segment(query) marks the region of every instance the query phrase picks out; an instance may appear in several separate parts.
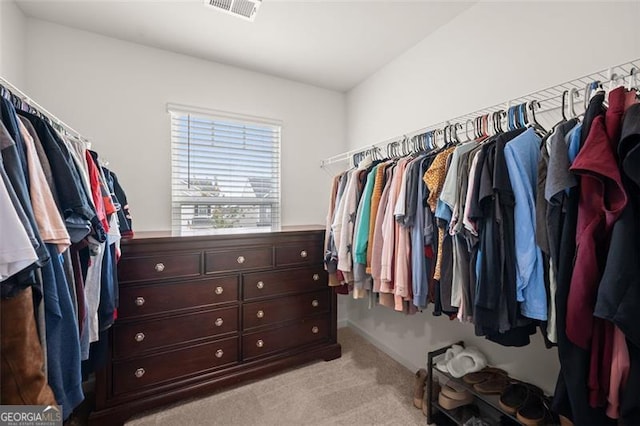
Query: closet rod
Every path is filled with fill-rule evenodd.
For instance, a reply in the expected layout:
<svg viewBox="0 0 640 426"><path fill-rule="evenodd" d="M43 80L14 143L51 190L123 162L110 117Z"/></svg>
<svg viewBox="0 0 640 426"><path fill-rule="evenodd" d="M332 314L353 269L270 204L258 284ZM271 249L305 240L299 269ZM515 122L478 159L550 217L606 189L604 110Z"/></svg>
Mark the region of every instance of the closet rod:
<svg viewBox="0 0 640 426"><path fill-rule="evenodd" d="M462 135L464 135L465 122L501 110L508 111L509 107L537 100L541 107L536 110L536 114L540 114L561 109L563 93L575 89L579 95L580 102L584 101L585 88L596 80L607 89L609 83L622 81L627 82L629 78L636 78L640 83L640 58L630 61L553 86L533 92L523 96L466 114L392 138L352 150L347 151L322 160L320 166L324 167L330 164L351 160L355 154L377 149L383 149L389 144L411 138L438 129L442 129L447 125L459 124L463 126Z"/></svg>
<svg viewBox="0 0 640 426"><path fill-rule="evenodd" d="M5 78L0 75L0 85L27 104L33 108L69 133L76 136L85 143L90 144L89 140L77 131L44 108L28 96Z"/></svg>

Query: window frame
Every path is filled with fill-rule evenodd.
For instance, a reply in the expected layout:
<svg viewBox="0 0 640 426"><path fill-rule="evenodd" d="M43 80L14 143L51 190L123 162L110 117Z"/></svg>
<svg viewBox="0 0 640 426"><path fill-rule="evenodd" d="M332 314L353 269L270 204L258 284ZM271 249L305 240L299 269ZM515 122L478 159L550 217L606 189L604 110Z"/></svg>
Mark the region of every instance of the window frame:
<svg viewBox="0 0 640 426"><path fill-rule="evenodd" d="M198 107L188 106L180 104L168 103L167 110L169 117L170 168L171 178L170 184L171 198L170 208L171 218L171 228L173 232L187 233L201 231L205 229L212 232L227 233L238 232L244 230L276 230L281 227L282 219L282 150L283 124L281 120ZM237 201L242 199L238 197L233 203L225 202L198 203L195 199L189 203L175 201L177 191L175 187L174 152L176 142L174 135L174 115L183 116L188 115L229 125L250 126L270 126L277 135L273 152L277 150L277 166L274 171L278 176L270 175L276 178L277 196L274 201L251 204ZM211 211L214 206L233 206L254 205L258 207L257 223L265 208L270 210L271 220L269 224L257 224L253 226L232 226L228 227L204 226L188 225L183 223L181 218L176 224L176 215L180 216L177 209L177 203L181 206L193 206L193 218L196 218L201 211ZM274 216L274 207L278 210Z"/></svg>

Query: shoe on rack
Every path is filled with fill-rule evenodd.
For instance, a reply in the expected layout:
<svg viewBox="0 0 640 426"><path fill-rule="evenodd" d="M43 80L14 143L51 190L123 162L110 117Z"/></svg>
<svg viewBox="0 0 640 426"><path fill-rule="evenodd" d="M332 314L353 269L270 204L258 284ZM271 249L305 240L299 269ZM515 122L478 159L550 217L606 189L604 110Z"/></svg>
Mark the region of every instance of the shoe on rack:
<svg viewBox="0 0 640 426"><path fill-rule="evenodd" d="M497 374L487 380L473 385L474 389L478 392L484 394L501 394L507 387L511 383L510 378L501 374Z"/></svg>
<svg viewBox="0 0 640 426"><path fill-rule="evenodd" d="M468 392L466 394L460 395L461 399L454 399L449 397L446 393L441 391L438 397L438 402L441 407L447 410L451 410L473 403L474 399L473 395Z"/></svg>
<svg viewBox="0 0 640 426"><path fill-rule="evenodd" d="M507 386L500 396L499 403L502 409L514 416L524 404L528 398L530 393L541 397L544 395L542 390L536 386L525 382L516 382Z"/></svg>
<svg viewBox="0 0 640 426"><path fill-rule="evenodd" d="M425 369L421 368L415 373L414 386L413 403L415 407L419 409L422 408L422 404L423 398L425 391L425 383L428 377L428 373Z"/></svg>
<svg viewBox="0 0 640 426"><path fill-rule="evenodd" d="M465 383L473 385L479 383L495 378L497 376L503 376L508 377L508 373L501 369L494 367L487 367L477 372L469 373L462 377Z"/></svg>
<svg viewBox="0 0 640 426"><path fill-rule="evenodd" d="M472 396L470 392L465 389L459 389L450 385L454 384L450 382L442 386L440 393L444 394L448 398L456 400L465 400Z"/></svg>
<svg viewBox="0 0 640 426"><path fill-rule="evenodd" d="M527 426L538 426L544 424L545 418L549 412L548 405L543 394L538 393L530 389L527 398L521 407L517 410L517 419L523 424Z"/></svg>
<svg viewBox="0 0 640 426"><path fill-rule="evenodd" d="M432 396L431 401L428 401L428 393L427 391L428 381L425 385L424 394L422 404L422 412L426 417L429 409L429 405L433 402L437 400L437 398L441 391L441 387L437 378L434 377L432 384Z"/></svg>
<svg viewBox="0 0 640 426"><path fill-rule="evenodd" d="M483 354L476 348L472 347L468 347L457 354L447 362L446 366L450 374L455 378L460 378L469 373L481 371L487 364L487 360L484 354Z"/></svg>
<svg viewBox="0 0 640 426"><path fill-rule="evenodd" d="M463 346L454 344L449 348L446 351L442 360L436 363L436 368L442 372L449 373L447 366L448 362L465 349Z"/></svg>

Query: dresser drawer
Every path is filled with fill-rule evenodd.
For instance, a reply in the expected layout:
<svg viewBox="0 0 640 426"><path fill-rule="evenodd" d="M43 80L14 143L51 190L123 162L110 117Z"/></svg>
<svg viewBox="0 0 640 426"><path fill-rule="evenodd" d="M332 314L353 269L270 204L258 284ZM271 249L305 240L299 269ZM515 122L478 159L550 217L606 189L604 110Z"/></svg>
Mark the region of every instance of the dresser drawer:
<svg viewBox="0 0 640 426"><path fill-rule="evenodd" d="M243 328L246 329L303 318L312 315L327 312L329 309L329 291L326 289L317 292L304 294L248 303L243 304Z"/></svg>
<svg viewBox="0 0 640 426"><path fill-rule="evenodd" d="M275 247L275 256L276 266L293 265L311 265L321 263L323 262L323 253L322 242L312 240L305 242L301 242L293 244L279 245Z"/></svg>
<svg viewBox="0 0 640 426"><path fill-rule="evenodd" d="M238 276L232 276L199 280L193 280L186 282L146 285L147 286L121 286L120 291L120 305L118 309L119 318L126 319L141 316L194 308L236 301L238 300Z"/></svg>
<svg viewBox="0 0 640 426"><path fill-rule="evenodd" d="M137 390L152 385L174 380L208 370L233 364L238 362L238 338L230 338L211 343L203 344L179 350L144 357L133 360L121 362L114 362L112 369L114 394L118 394Z"/></svg>
<svg viewBox="0 0 640 426"><path fill-rule="evenodd" d="M327 275L322 266L313 268L295 269L270 272L262 272L247 274L243 275L243 296L244 300L248 300L284 294L302 292L327 287Z"/></svg>
<svg viewBox="0 0 640 426"><path fill-rule="evenodd" d="M329 335L329 319L325 316L319 316L319 317L303 320L298 323L275 329L252 333L243 336L243 359L245 360L297 347L315 342L319 342L327 339Z"/></svg>
<svg viewBox="0 0 640 426"><path fill-rule="evenodd" d="M205 271L207 274L233 271L237 271L260 268L271 268L273 263L272 256L272 246L267 247L253 247L242 249L236 249L225 251L205 252Z"/></svg>
<svg viewBox="0 0 640 426"><path fill-rule="evenodd" d="M118 276L120 282L127 282L150 281L173 278L195 277L201 274L201 252L193 253L179 253L155 254L151 256L139 257L123 257L118 265Z"/></svg>
<svg viewBox="0 0 640 426"><path fill-rule="evenodd" d="M185 315L174 316L170 318L132 323L122 325L116 322L113 333L114 337L114 357L119 358L138 355L146 351L232 332L238 332L238 307L217 310Z"/></svg>

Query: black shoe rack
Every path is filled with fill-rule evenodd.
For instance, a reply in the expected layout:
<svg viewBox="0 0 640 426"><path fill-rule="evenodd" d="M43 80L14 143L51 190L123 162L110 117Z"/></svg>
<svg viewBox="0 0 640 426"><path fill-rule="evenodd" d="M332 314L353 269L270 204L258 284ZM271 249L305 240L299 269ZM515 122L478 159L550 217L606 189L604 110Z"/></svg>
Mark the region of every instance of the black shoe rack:
<svg viewBox="0 0 640 426"><path fill-rule="evenodd" d="M430 425L446 425L450 424L463 425L467 419L463 418L464 413L461 407L454 410L448 410L438 404L438 395L434 395L434 377L437 377L442 385L450 381L454 382L461 387L469 391L475 398L474 404L481 408L481 412L487 415L482 418L490 424L503 425L526 425L520 422L516 416L507 412L502 409L499 402L500 396L483 394L477 391L472 385L468 384L461 379L455 378L448 373L443 372L436 368L437 358L445 354L447 350L455 344L464 347L464 342L461 341L433 351L429 352L427 358L428 377L426 389L428 401L430 401L427 411L427 423ZM555 424L551 418L544 422L545 425Z"/></svg>

